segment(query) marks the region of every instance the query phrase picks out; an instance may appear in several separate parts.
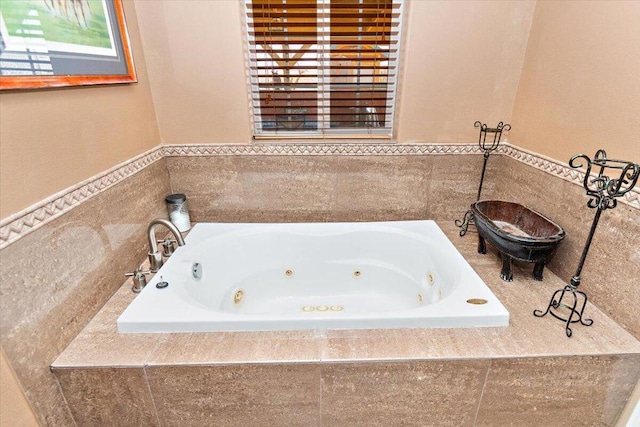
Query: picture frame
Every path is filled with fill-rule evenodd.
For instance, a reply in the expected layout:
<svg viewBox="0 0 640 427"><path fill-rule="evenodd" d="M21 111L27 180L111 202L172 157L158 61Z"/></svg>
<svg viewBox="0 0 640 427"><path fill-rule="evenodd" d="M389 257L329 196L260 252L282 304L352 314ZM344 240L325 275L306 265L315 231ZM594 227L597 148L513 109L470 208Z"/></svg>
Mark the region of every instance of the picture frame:
<svg viewBox="0 0 640 427"><path fill-rule="evenodd" d="M129 83L136 83L137 79L124 13L122 0L1 0L0 5L0 90L30 89Z"/></svg>

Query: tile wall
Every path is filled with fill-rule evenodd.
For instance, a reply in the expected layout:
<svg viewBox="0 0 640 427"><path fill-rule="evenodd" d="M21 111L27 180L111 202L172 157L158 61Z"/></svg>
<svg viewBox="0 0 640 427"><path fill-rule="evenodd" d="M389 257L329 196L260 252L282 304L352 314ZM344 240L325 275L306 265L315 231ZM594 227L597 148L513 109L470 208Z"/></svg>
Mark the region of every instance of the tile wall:
<svg viewBox="0 0 640 427"><path fill-rule="evenodd" d="M640 208L619 202L616 208L603 211L581 274L581 288L598 307L640 340L640 319L636 307L640 307L640 291L637 284L640 273L640 253L638 242L640 235ZM596 210L587 207L588 197L582 186L557 177L508 156L499 156L494 164L498 178L495 185L495 196L517 202L536 210L552 219L564 228L567 235L548 267L568 283L576 271Z"/></svg>
<svg viewBox="0 0 640 427"><path fill-rule="evenodd" d="M359 221L429 219L452 221L461 217L476 197L482 164L482 155L467 155L471 151L443 149L427 153L394 151L389 148L381 153L337 153L330 155L317 151L309 155L284 155L280 153L227 155L222 151L212 155L192 155L196 150L183 147L179 153L168 150L167 162L173 190L187 193L192 214L196 221L248 222L271 221ZM565 228L567 236L548 267L568 282L575 273L595 212L586 205L588 199L576 172L560 162L548 161L509 145L489 158L482 197L515 201L544 214ZM637 240L640 235L640 193L636 191L628 195L616 208L603 213L582 273L582 288L594 302L636 337L640 339L640 318L632 307L640 307L640 294L637 290L637 279L640 275L640 252L637 248Z"/></svg>
<svg viewBox="0 0 640 427"><path fill-rule="evenodd" d="M212 365L154 366L136 368L56 369L56 373L79 425L194 426L210 425L257 426L362 426L476 426L543 425L564 426L587 425L613 426L639 374L637 355L604 356L401 361L342 363L287 363ZM94 392L96 383L108 385L102 392ZM130 414L123 423L122 414Z"/></svg>
<svg viewBox="0 0 640 427"><path fill-rule="evenodd" d="M535 282L531 276L531 266L514 269L515 282L505 283L498 276L500 262L496 256L477 254L475 235L459 237L457 228L448 221L439 225L510 312L510 328L339 330L157 334L117 334L115 319L134 298L127 285L123 286L82 333L55 362L53 367L76 420L82 425L116 425L128 410L139 425L178 426L219 424L224 425L362 425L383 426L400 424L421 426L472 425L613 425L640 375L640 343L593 305L589 313L596 323L593 327L575 326L575 336L567 340L562 323L549 316L540 320L532 317L532 308L545 306L552 290L562 285L561 279L548 271L543 282Z"/></svg>
<svg viewBox="0 0 640 427"><path fill-rule="evenodd" d="M443 154L439 155L392 155L372 156L330 155L302 156L280 155L269 156L255 155L230 156L224 155L191 157L183 156L170 156L166 158L173 190L187 194L191 216L196 221L251 222L366 221L424 219L451 219L461 217L475 199L482 165L482 155ZM487 177L485 192L489 195L494 185L492 178Z"/></svg>
<svg viewBox="0 0 640 427"><path fill-rule="evenodd" d="M0 272L4 279L0 285L0 335L4 352L43 425L72 425L73 419L57 382L47 368L121 284L122 275L144 260L146 251L146 226L151 218L167 215L162 198L170 192L186 192L193 221L356 221L429 218L450 221L461 217L475 197L483 158L475 146L390 145L382 148L347 144L340 146L316 146L310 149L255 146L215 148L169 146L156 149L148 162L112 181L104 187L87 191L81 203L66 204L57 199L62 209L46 207L0 225ZM586 207L587 199L581 187L507 152L490 157L483 197L514 200L542 212L566 228L568 236L549 268L567 280L572 275L594 212ZM605 211L583 274L583 287L595 304L639 339L640 323L635 309L640 303L640 294L634 286L634 278L640 276L640 255L634 243L640 233L640 208L621 203L616 210ZM42 216L49 217L41 226L30 226Z"/></svg>
<svg viewBox="0 0 640 427"><path fill-rule="evenodd" d="M86 192L81 203L70 206L59 199L41 208L48 219L44 225L33 219L12 228L22 230L22 236L0 251L0 332L2 348L41 424L49 426L70 426L74 423L57 381L49 369L50 365L121 285L124 272L131 271L143 260L147 251L146 227L152 218L166 215L163 198L170 191L168 175L164 159L160 158L136 171L129 170L124 179L106 179L112 183L94 194ZM4 237L13 238L14 233L5 232ZM55 217L63 209L64 213Z"/></svg>

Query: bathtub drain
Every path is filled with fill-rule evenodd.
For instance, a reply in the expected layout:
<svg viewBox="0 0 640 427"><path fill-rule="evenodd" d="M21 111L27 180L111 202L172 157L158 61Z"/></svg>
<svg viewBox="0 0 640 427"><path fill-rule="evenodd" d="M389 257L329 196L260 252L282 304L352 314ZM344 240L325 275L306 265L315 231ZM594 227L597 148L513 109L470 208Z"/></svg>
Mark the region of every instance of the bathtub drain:
<svg viewBox="0 0 640 427"><path fill-rule="evenodd" d="M202 265L199 263L193 263L192 268L192 275L193 279L198 280L202 278L203 270Z"/></svg>

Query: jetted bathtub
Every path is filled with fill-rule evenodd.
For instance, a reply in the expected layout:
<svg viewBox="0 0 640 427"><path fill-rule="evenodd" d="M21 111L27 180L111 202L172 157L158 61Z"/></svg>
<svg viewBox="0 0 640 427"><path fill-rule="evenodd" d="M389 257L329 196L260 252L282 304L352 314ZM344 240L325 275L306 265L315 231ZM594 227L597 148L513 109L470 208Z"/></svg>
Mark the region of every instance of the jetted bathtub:
<svg viewBox="0 0 640 427"><path fill-rule="evenodd" d="M507 326L509 322L509 313L433 221L397 221L399 222L262 224L201 223L195 225L187 237L185 246L179 247L117 320L118 331L123 333L329 329L415 328Z"/></svg>

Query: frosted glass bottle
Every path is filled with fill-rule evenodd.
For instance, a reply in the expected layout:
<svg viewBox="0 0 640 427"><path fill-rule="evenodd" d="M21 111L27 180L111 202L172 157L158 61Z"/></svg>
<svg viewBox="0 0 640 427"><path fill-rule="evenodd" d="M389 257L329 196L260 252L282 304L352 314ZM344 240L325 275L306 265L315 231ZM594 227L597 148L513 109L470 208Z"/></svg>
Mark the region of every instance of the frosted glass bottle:
<svg viewBox="0 0 640 427"><path fill-rule="evenodd" d="M181 193L176 194L171 194L165 198L168 213L170 221L177 227L180 232L188 231L191 227L190 217L187 204L186 195Z"/></svg>

